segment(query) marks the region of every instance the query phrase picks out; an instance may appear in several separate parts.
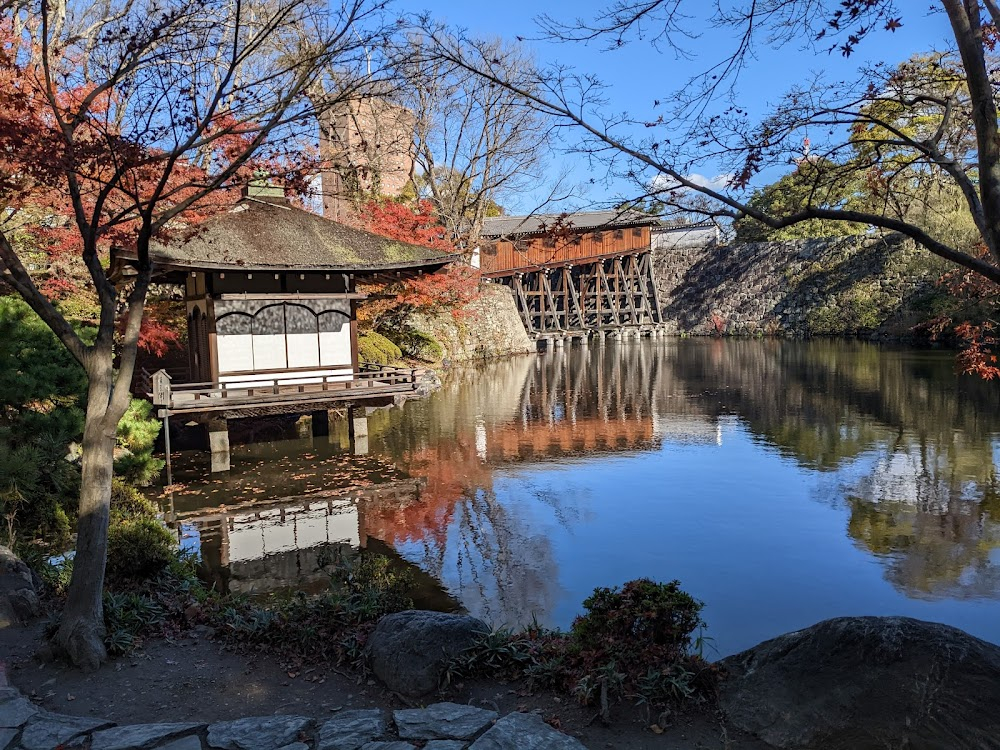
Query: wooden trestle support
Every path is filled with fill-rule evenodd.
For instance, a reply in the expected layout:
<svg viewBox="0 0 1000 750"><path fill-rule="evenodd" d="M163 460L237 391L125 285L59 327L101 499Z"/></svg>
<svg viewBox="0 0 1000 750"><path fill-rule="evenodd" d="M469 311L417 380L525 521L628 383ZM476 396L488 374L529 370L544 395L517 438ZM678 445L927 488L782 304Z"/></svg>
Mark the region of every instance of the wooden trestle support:
<svg viewBox="0 0 1000 750"><path fill-rule="evenodd" d="M522 320L529 335L538 338L562 334L584 334L591 331L640 330L657 330L663 322L660 302L653 274L650 253L646 251L563 266L518 271L495 279L512 288Z"/></svg>

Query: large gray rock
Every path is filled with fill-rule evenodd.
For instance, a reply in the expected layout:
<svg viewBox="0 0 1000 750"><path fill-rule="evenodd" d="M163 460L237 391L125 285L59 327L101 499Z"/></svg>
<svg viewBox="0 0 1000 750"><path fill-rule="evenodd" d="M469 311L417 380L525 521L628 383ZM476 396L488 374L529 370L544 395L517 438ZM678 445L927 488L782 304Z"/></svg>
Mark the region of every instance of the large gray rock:
<svg viewBox="0 0 1000 750"><path fill-rule="evenodd" d="M556 730L547 724L537 714L513 713L502 718L488 731L471 745L469 750L585 750L584 746L577 740Z"/></svg>
<svg viewBox="0 0 1000 750"><path fill-rule="evenodd" d="M404 739L426 740L441 739L470 739L489 726L499 716L496 712L471 706L446 702L431 705L423 709L406 709L394 711L393 716L399 736Z"/></svg>
<svg viewBox="0 0 1000 750"><path fill-rule="evenodd" d="M360 750L416 750L415 746L409 743L396 740L398 741L379 741L367 743Z"/></svg>
<svg viewBox="0 0 1000 750"><path fill-rule="evenodd" d="M39 711L30 721L23 731L19 742L23 750L52 750L62 745L69 745L76 740L93 731L114 725L110 722L100 719L70 716Z"/></svg>
<svg viewBox="0 0 1000 750"><path fill-rule="evenodd" d="M431 740L424 746L423 750L465 750L468 742L461 740Z"/></svg>
<svg viewBox="0 0 1000 750"><path fill-rule="evenodd" d="M30 569L8 548L0 545L0 628L21 624L41 614L38 582Z"/></svg>
<svg viewBox="0 0 1000 750"><path fill-rule="evenodd" d="M434 612L412 610L388 615L380 620L366 647L366 654L374 674L390 689L404 695L415 697L424 695L438 688L446 666L450 660L473 645L481 634L489 630L481 620L468 616Z"/></svg>
<svg viewBox="0 0 1000 750"><path fill-rule="evenodd" d="M855 750L891 748L955 750L1000 748L1000 649L952 627L902 617L848 617L824 621L806 629L781 636L719 662L728 675L720 687L720 705L731 724L779 748L838 750Z"/></svg>
<svg viewBox="0 0 1000 750"><path fill-rule="evenodd" d="M299 716L273 716L269 717L254 717L212 724L208 729L208 747L226 750L275 750L299 740L299 735L310 727L312 719Z"/></svg>
<svg viewBox="0 0 1000 750"><path fill-rule="evenodd" d="M361 709L341 712L323 724L318 734L317 750L356 750L365 744L381 737L386 732L386 723L380 709Z"/></svg>
<svg viewBox="0 0 1000 750"><path fill-rule="evenodd" d="M205 725L193 723L156 723L121 726L93 733L91 750L141 750L152 747L165 740L177 738L186 734L191 734Z"/></svg>

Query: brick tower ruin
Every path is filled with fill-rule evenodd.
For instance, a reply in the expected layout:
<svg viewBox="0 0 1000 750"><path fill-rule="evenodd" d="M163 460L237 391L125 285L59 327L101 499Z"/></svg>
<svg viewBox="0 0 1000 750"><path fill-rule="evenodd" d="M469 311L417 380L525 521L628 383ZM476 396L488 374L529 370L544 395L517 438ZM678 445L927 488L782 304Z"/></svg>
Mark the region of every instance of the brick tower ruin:
<svg viewBox="0 0 1000 750"><path fill-rule="evenodd" d="M383 98L367 97L347 102L330 111L320 123L320 153L325 166L321 176L321 191L324 217L341 222L353 208L355 199L364 195L398 197L412 178L414 166L413 149L415 118L410 110Z"/></svg>

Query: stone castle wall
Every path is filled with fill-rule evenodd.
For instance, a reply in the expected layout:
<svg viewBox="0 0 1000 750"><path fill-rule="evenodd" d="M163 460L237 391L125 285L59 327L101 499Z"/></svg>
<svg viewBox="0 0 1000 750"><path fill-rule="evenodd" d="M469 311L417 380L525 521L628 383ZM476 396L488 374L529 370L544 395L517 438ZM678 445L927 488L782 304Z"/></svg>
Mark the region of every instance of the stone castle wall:
<svg viewBox="0 0 1000 750"><path fill-rule="evenodd" d="M936 282L946 268L944 263L898 234L881 237L858 236L694 248L661 248L653 251L653 265L665 318L680 333L699 335L718 333L738 335L870 335L905 336L916 323L928 317L929 300L937 293Z"/></svg>
<svg viewBox="0 0 1000 750"><path fill-rule="evenodd" d="M536 346L527 335L516 306L511 290L500 284L490 283L484 285L478 298L461 311L457 317L446 311L433 315L415 315L410 318L410 324L417 329L434 337L443 346L445 358L453 362L496 358L536 351Z"/></svg>

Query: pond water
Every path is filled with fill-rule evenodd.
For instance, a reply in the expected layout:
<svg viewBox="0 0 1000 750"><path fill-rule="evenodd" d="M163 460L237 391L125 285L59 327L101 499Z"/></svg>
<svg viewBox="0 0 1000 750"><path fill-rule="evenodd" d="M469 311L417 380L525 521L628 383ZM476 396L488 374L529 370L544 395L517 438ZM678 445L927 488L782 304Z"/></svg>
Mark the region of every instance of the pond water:
<svg viewBox="0 0 1000 750"><path fill-rule="evenodd" d="M181 531L185 544L200 549L208 574L229 591L265 592L296 587L319 591L326 579L317 564L332 550L365 547L389 554L415 572L420 606L466 610L492 623L513 625L534 619L567 628L594 586L614 586L636 577L676 580L705 604L706 633L721 656L770 637L838 615L898 614L949 623L985 639L1000 643L1000 498L997 481L1000 440L1000 386L954 375L953 356L944 352L884 348L865 343L688 339L615 343L525 356L449 373L442 389L427 399L371 414L368 456L351 456L345 423L333 423L330 437L287 439L288 428L259 422L249 443L235 447L229 476L209 475L205 454L184 454L177 474L183 487L165 498L168 516Z"/></svg>

